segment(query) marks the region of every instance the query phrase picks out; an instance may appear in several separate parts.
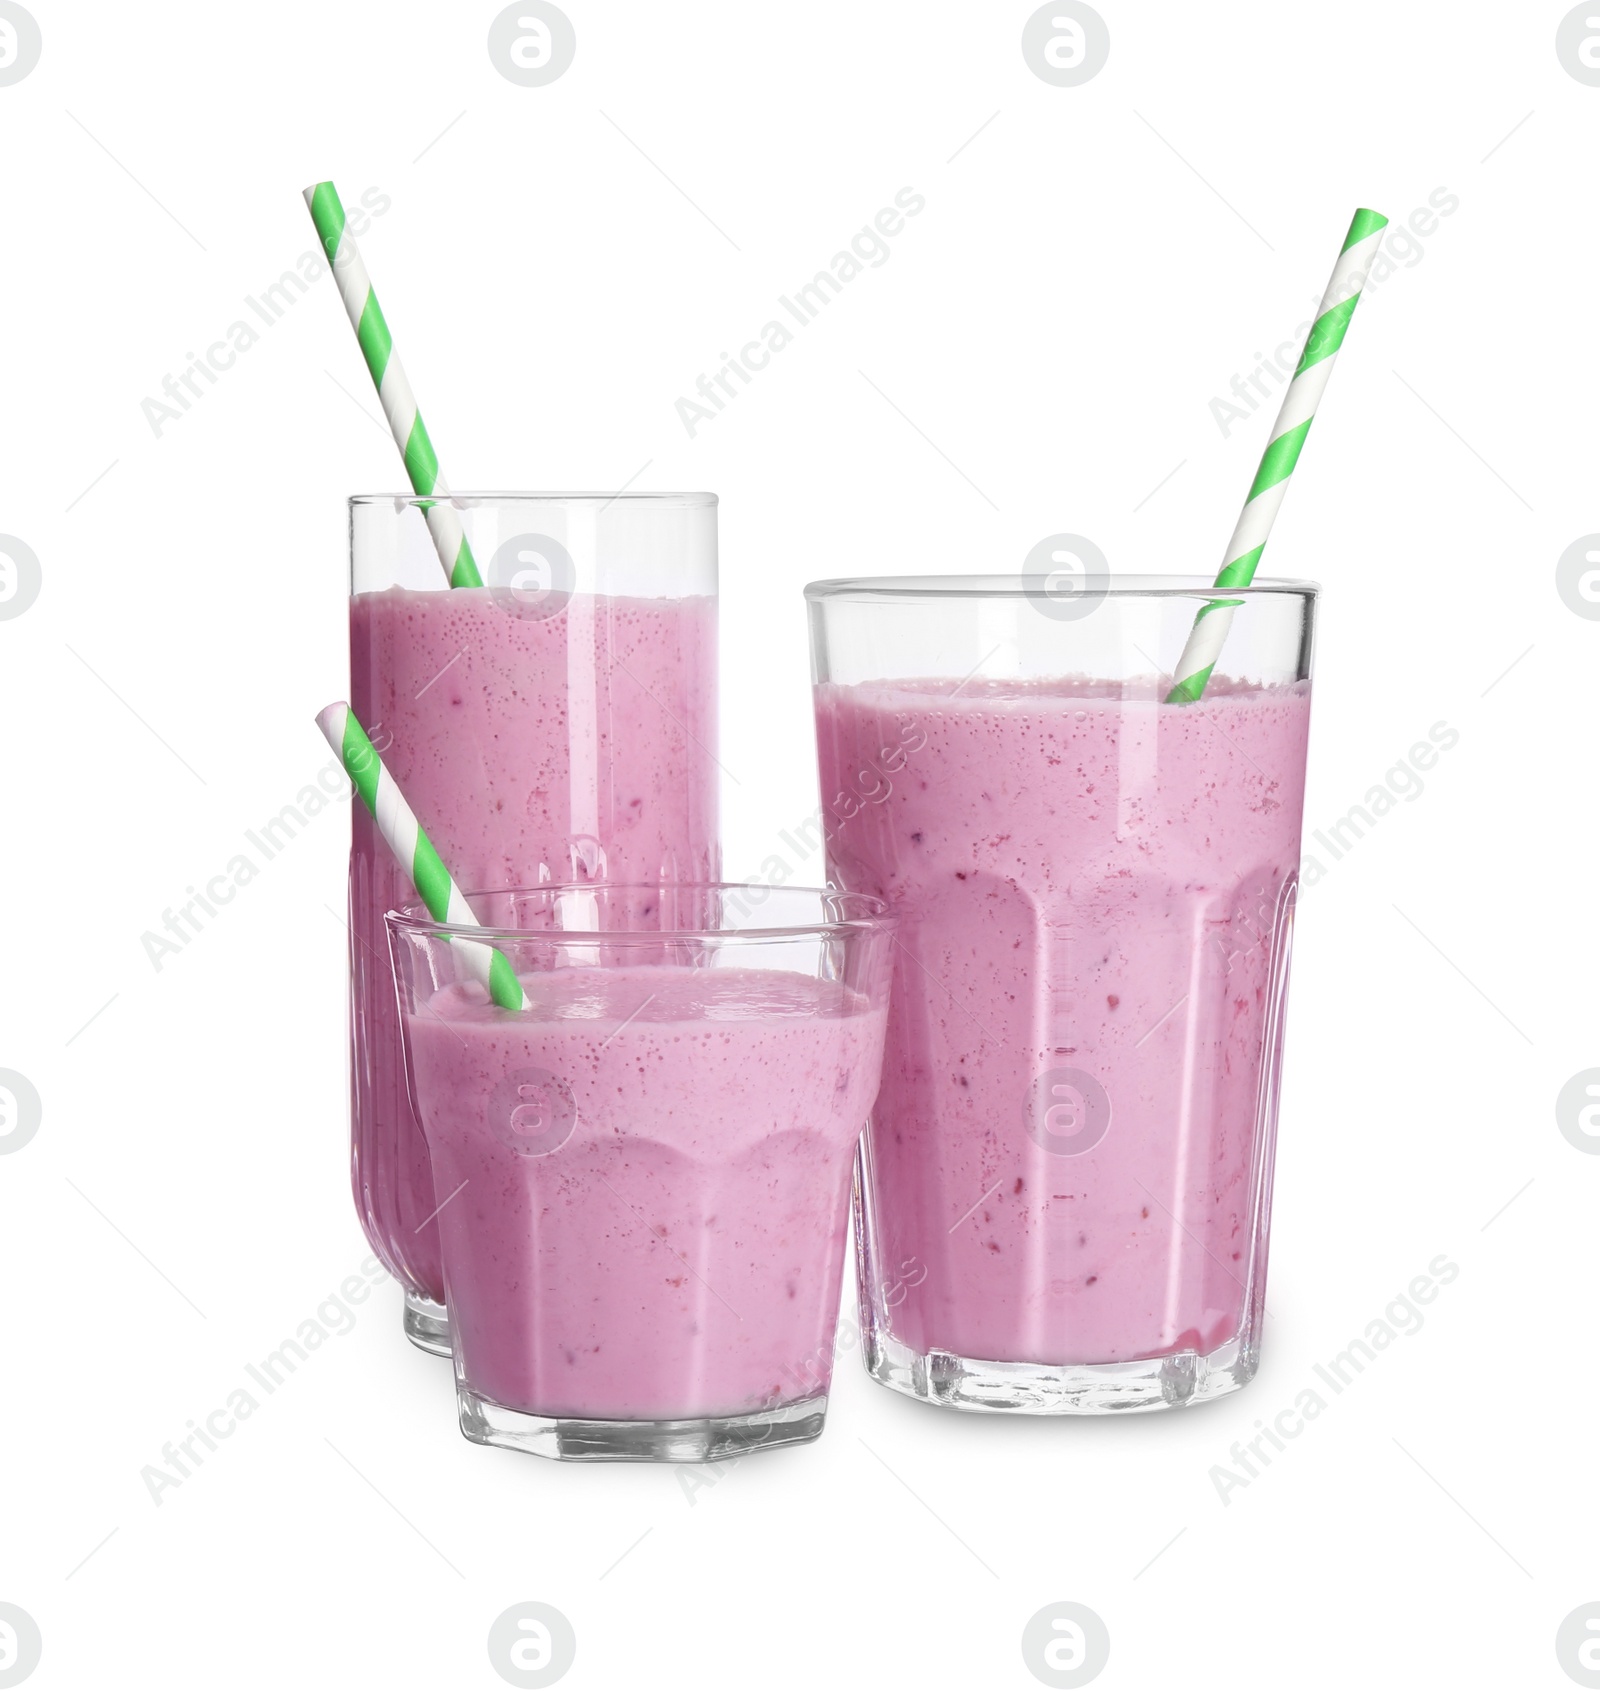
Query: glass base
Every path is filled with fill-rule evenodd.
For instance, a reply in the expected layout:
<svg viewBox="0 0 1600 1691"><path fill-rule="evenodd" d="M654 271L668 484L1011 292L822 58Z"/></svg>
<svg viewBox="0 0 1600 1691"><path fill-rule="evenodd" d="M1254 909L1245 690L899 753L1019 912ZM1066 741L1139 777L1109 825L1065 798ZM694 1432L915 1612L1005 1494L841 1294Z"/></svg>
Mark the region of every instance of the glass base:
<svg viewBox="0 0 1600 1691"><path fill-rule="evenodd" d="M403 1322L405 1336L416 1346L429 1354L448 1357L452 1354L448 1313L444 1306L423 1295L407 1289L404 1294L405 1300Z"/></svg>
<svg viewBox="0 0 1600 1691"><path fill-rule="evenodd" d="M1147 1412L1182 1407L1229 1395L1251 1382L1258 1366L1259 1350L1234 1339L1206 1355L1188 1349L1165 1357L1122 1363L1041 1365L973 1359L938 1350L920 1354L886 1334L870 1336L863 1355L869 1375L892 1390L936 1406L970 1412L1045 1415L1096 1415Z"/></svg>
<svg viewBox="0 0 1600 1691"><path fill-rule="evenodd" d="M512 1410L483 1398L458 1381L459 1424L466 1439L478 1444L519 1450L562 1461L648 1461L702 1463L741 1456L749 1452L814 1441L823 1431L827 1402L826 1394L760 1412L695 1419L651 1420L610 1420L548 1417Z"/></svg>

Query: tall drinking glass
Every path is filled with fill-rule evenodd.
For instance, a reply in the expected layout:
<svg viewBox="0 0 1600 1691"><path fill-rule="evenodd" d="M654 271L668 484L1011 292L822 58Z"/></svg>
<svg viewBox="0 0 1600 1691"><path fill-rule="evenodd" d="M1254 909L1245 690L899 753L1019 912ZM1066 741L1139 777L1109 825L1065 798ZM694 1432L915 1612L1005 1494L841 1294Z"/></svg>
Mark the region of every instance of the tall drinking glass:
<svg viewBox="0 0 1600 1691"><path fill-rule="evenodd" d="M1229 592L1238 605L1218 668L1199 703L1166 704L1171 671L1199 609L1217 597L1205 578L971 576L818 582L809 588L824 817L834 883L887 898L902 918L882 1084L861 1157L857 1194L864 1361L881 1384L930 1402L962 1409L1060 1413L1154 1409L1217 1397L1248 1383L1258 1363L1290 931L1296 891L1309 708L1314 586L1270 580Z"/></svg>
<svg viewBox="0 0 1600 1691"><path fill-rule="evenodd" d="M717 874L716 655L716 497L711 494L451 494L486 585L450 589L423 519L428 501L408 495L365 495L350 500L352 705L457 881L470 886L619 878L631 881L704 880ZM364 808L356 805L350 866L352 1102L352 1180L357 1208L374 1251L406 1289L406 1333L424 1349L449 1354L434 1189L427 1146L408 1097L383 914L415 896Z"/></svg>

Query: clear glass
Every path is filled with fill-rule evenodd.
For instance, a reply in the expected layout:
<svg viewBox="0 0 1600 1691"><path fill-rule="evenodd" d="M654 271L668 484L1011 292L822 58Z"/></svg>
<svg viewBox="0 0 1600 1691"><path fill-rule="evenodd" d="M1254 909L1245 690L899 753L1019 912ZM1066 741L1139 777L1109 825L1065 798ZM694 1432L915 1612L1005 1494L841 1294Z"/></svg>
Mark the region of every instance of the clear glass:
<svg viewBox="0 0 1600 1691"><path fill-rule="evenodd" d="M468 1440L572 1460L710 1460L817 1438L824 1423L847 1234L852 1160L879 1078L894 923L881 899L815 890L715 884L651 886L581 884L466 895L487 930L441 927L414 906L389 918L412 1099L430 1149L461 1427ZM520 1011L495 1007L464 960L462 946L486 940L504 952L524 987Z"/></svg>
<svg viewBox="0 0 1600 1691"><path fill-rule="evenodd" d="M486 585L449 589L423 515L429 503L409 495L363 495L350 500L352 704L452 872L465 884L530 884L610 877L641 880L715 878L718 866L716 730L716 498L695 494L455 494L450 497ZM355 805L350 870L352 1105L352 1179L356 1205L373 1249L406 1289L406 1332L426 1350L450 1353L428 1149L408 1099L383 914L415 895L363 807Z"/></svg>
<svg viewBox="0 0 1600 1691"><path fill-rule="evenodd" d="M1258 1367L1285 993L1300 851L1315 587L1268 580L1240 590L1220 661L1198 704L1166 704L1172 671L1199 609L1218 597L1204 578L978 576L824 582L809 586L825 833L834 884L888 898L901 921L882 1087L862 1149L856 1201L864 1359L874 1379L908 1395L951 1408L1053 1414L1149 1410L1205 1400L1244 1386Z"/></svg>

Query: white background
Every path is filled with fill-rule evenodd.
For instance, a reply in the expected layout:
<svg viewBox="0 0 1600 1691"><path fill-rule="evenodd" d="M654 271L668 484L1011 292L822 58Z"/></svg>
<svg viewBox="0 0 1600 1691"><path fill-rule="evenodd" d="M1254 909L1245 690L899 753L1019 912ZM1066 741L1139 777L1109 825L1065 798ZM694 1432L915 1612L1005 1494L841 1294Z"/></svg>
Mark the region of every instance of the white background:
<svg viewBox="0 0 1600 1691"><path fill-rule="evenodd" d="M1592 971L1595 675L1600 629L1557 595L1556 558L1600 523L1594 487L1594 158L1600 98L1557 60L1559 6L1104 2L1110 63L1081 88L1050 87L1022 59L1025 4L571 5L577 60L547 88L499 76L485 47L494 4L37 5L43 60L0 98L5 264L4 528L42 560L38 602L0 627L7 907L0 1060L39 1089L43 1128L0 1164L4 1369L0 1589L44 1634L36 1685L499 1685L484 1648L492 1619L527 1598L557 1605L578 1632L572 1687L920 1682L1029 1686L1021 1628L1047 1602L1085 1602L1111 1630L1104 1684L1564 1686L1555 1629L1600 1590L1593 1545L1597 1161L1557 1132L1557 1091L1600 1058ZM140 405L314 244L300 188L326 176L392 199L361 243L448 473L461 487L714 489L721 497L726 867L754 873L815 802L801 584L832 573L1013 569L1045 534L1085 533L1124 571L1214 568L1276 406L1223 433L1209 403L1307 317L1357 203L1404 221L1438 189L1460 201L1363 302L1272 543L1267 570L1324 582L1307 826L1327 828L1442 721L1460 744L1303 898L1291 1009L1265 1365L1249 1391L1210 1408L1115 1423L953 1417L893 1397L843 1357L824 1439L717 1471L568 1467L468 1446L455 1430L448 1366L405 1345L388 1285L159 1507L140 1478L365 1257L346 1179L342 804L335 804L158 973L140 940L327 762L312 713L346 688L344 496L401 479L351 333L326 278L159 436ZM690 439L673 405L907 185L927 208L727 410ZM1460 1277L1265 1473L1221 1502L1211 1473L1443 1252Z"/></svg>

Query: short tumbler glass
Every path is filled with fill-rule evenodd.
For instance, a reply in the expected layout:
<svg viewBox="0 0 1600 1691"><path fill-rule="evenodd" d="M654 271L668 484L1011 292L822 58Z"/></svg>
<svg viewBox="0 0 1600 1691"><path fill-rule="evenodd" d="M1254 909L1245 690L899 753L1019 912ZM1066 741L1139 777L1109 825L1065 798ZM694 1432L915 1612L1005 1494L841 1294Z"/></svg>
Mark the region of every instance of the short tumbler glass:
<svg viewBox="0 0 1600 1691"><path fill-rule="evenodd" d="M882 1083L862 1151L858 1217L864 1361L881 1384L956 1409L1062 1413L1159 1409L1218 1396L1247 1383L1258 1366L1285 991L1300 854L1314 587L1272 580L1237 590L1221 659L1198 703L1167 703L1172 671L1198 613L1217 600L1204 578L978 576L821 582L810 587L819 751L831 878L842 887L887 898L902 920Z"/></svg>
<svg viewBox="0 0 1600 1691"><path fill-rule="evenodd" d="M470 1440L563 1458L704 1461L816 1438L824 1422L847 1229L852 1158L879 1081L894 921L877 898L787 887L578 883L466 895L483 929L444 926L414 906L388 916L412 1101L430 1150L462 1431ZM486 941L505 954L524 987L521 1011L493 1006L464 961L463 945Z"/></svg>

